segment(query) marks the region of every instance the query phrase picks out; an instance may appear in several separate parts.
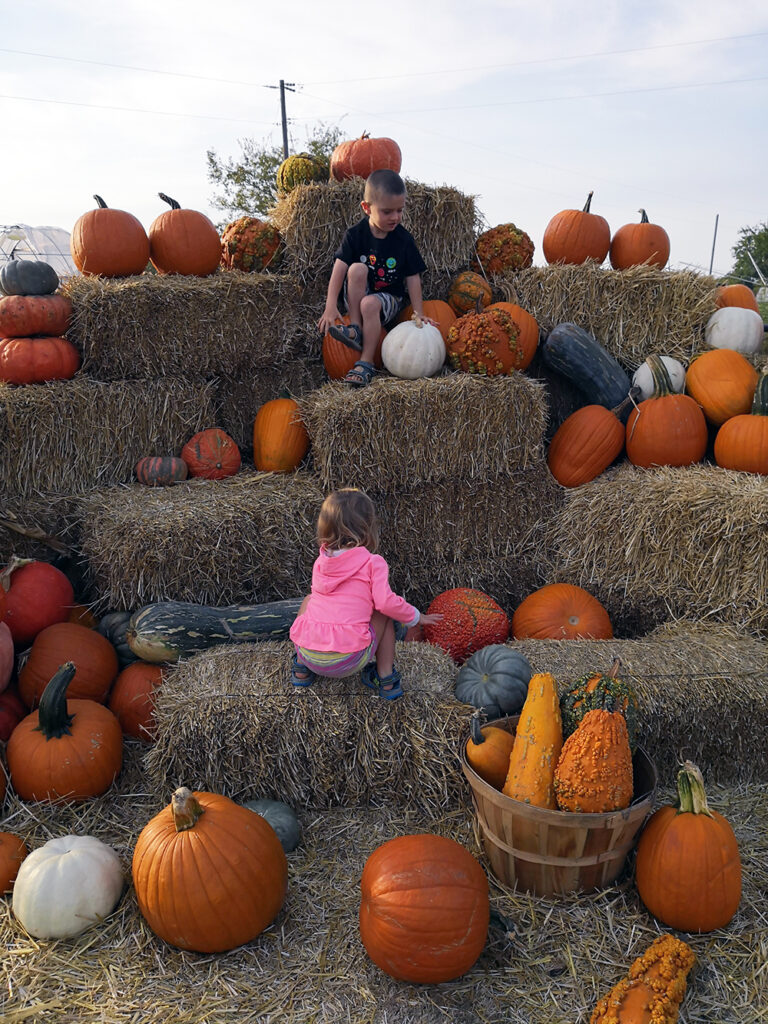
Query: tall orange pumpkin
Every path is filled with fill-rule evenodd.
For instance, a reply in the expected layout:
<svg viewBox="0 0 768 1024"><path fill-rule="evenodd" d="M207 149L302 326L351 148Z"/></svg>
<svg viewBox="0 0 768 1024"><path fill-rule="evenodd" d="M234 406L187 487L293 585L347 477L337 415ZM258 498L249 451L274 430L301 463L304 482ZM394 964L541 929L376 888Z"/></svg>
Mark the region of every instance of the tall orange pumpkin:
<svg viewBox="0 0 768 1024"><path fill-rule="evenodd" d="M373 138L365 131L360 138L340 143L333 151L330 160L330 178L339 182L355 176L366 178L375 170L388 169L398 173L401 168L402 156L400 148L396 142L389 137Z"/></svg>
<svg viewBox="0 0 768 1024"><path fill-rule="evenodd" d="M143 226L136 217L125 211L108 208L101 196L95 195L97 209L89 211L77 219L72 231L70 241L71 255L76 266L84 275L99 275L112 278L141 274L149 262L150 249L149 240Z"/></svg>
<svg viewBox="0 0 768 1024"><path fill-rule="evenodd" d="M756 312L760 312L758 303L754 292L746 285L737 283L723 286L717 289L716 304L719 309L726 306L736 306L751 309Z"/></svg>
<svg viewBox="0 0 768 1024"><path fill-rule="evenodd" d="M266 402L259 408L254 422L253 435L254 463L258 470L270 472L290 472L296 469L309 448L309 436L300 416L298 404L292 398L278 398Z"/></svg>
<svg viewBox="0 0 768 1024"><path fill-rule="evenodd" d="M715 439L714 450L715 460L721 468L768 475L768 366L760 374L755 391L751 412L733 417L725 422L720 428Z"/></svg>
<svg viewBox="0 0 768 1024"><path fill-rule="evenodd" d="M28 659L19 674L19 691L28 708L36 706L48 683L60 665L66 662L73 662L77 670L68 691L69 697L86 699L104 703L111 686L118 672L117 654L112 644L96 631L80 624L68 622L61 622L46 627L35 638Z"/></svg>
<svg viewBox="0 0 768 1024"><path fill-rule="evenodd" d="M625 445L628 459L634 465L646 468L653 466L686 466L700 461L706 451L708 435L705 417L698 403L691 396L674 393L667 370L659 356L653 354L647 359L654 381L655 396L645 400L632 410L627 421Z"/></svg>
<svg viewBox="0 0 768 1024"><path fill-rule="evenodd" d="M226 432L219 428L209 428L195 434L183 447L181 457L188 467L190 476L217 480L236 474L241 465L241 453L235 441Z"/></svg>
<svg viewBox="0 0 768 1024"><path fill-rule="evenodd" d="M666 230L659 225L650 223L645 210L640 209L641 219L639 223L624 225L618 229L611 240L609 252L611 265L614 269L621 270L640 265L648 265L662 269L668 261L670 252L670 241Z"/></svg>
<svg viewBox="0 0 768 1024"><path fill-rule="evenodd" d="M175 790L171 804L148 822L137 839L132 861L132 874L139 909L150 927L161 939L179 948L202 953L224 952L255 939L275 918L283 904L287 888L287 862L283 848L273 828L261 816L221 795L182 788Z"/></svg>
<svg viewBox="0 0 768 1024"><path fill-rule="evenodd" d="M475 857L454 840L434 834L399 836L382 844L367 859L361 879L360 932L362 942L373 962L393 978L418 983L438 983L460 977L474 965L485 945L490 914L487 877Z"/></svg>
<svg viewBox="0 0 768 1024"><path fill-rule="evenodd" d="M595 597L581 587L565 583L553 583L540 588L527 596L513 613L511 632L516 639L532 638L543 639L609 639L613 637L612 626L607 611Z"/></svg>
<svg viewBox="0 0 768 1024"><path fill-rule="evenodd" d="M702 353L691 362L686 372L685 383L687 393L700 405L708 421L718 427L733 416L747 413L752 405L759 374L749 361L737 350L726 348L716 348Z"/></svg>
<svg viewBox="0 0 768 1024"><path fill-rule="evenodd" d="M605 218L590 211L593 192L590 192L583 210L570 209L559 212L549 222L545 230L542 246L547 263L582 264L591 259L602 263L609 251L611 238L610 228Z"/></svg>
<svg viewBox="0 0 768 1024"><path fill-rule="evenodd" d="M172 207L158 216L152 223L149 230L150 258L153 265L161 274L174 273L183 275L208 276L218 268L221 257L221 242L218 232L208 217L198 211L181 208L179 203L163 193L157 193L161 199Z"/></svg>

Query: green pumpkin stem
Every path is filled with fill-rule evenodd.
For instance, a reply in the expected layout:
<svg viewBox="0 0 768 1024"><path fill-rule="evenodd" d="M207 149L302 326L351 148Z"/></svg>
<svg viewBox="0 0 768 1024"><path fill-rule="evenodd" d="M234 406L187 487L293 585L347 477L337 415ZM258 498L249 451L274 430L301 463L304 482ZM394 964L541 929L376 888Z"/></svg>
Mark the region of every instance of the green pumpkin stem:
<svg viewBox="0 0 768 1024"><path fill-rule="evenodd" d="M633 385L630 389L625 399L616 406L611 409L611 412L621 421L624 410L629 404L636 406L639 397L641 393L641 389L638 387Z"/></svg>
<svg viewBox="0 0 768 1024"><path fill-rule="evenodd" d="M204 809L199 803L190 789L186 787L180 787L172 794L171 810L176 830L178 832L193 829L199 817L204 813Z"/></svg>
<svg viewBox="0 0 768 1024"><path fill-rule="evenodd" d="M583 212L590 212L590 207L593 194L593 191L590 191L587 198L586 202L583 208Z"/></svg>
<svg viewBox="0 0 768 1024"><path fill-rule="evenodd" d="M108 208L104 200L98 195L94 194L93 198L96 202L98 207L102 209Z"/></svg>
<svg viewBox="0 0 768 1024"><path fill-rule="evenodd" d="M470 729L472 742L477 746L485 742L485 738L482 732L480 721L482 712L478 710L471 716L470 723Z"/></svg>
<svg viewBox="0 0 768 1024"><path fill-rule="evenodd" d="M159 191L158 195L161 200L169 204L173 210L177 210L181 208L179 203L174 199Z"/></svg>
<svg viewBox="0 0 768 1024"><path fill-rule="evenodd" d="M675 394L669 374L666 366L661 358L658 354L653 353L647 357L646 361L651 371L654 383L654 398L666 397Z"/></svg>
<svg viewBox="0 0 768 1024"><path fill-rule="evenodd" d="M638 212L641 214L641 218L640 223L644 224L649 223L649 220L645 209L641 208Z"/></svg>
<svg viewBox="0 0 768 1024"><path fill-rule="evenodd" d="M60 666L46 686L40 700L38 712L38 724L34 730L42 732L47 740L60 738L64 735L72 734L70 728L74 715L68 713L67 707L66 694L67 689L76 672L76 668L73 662L67 662Z"/></svg>
<svg viewBox="0 0 768 1024"><path fill-rule="evenodd" d="M690 761L685 761L677 775L678 801L678 813L684 813L703 814L710 817L714 816L708 806L703 777L699 768Z"/></svg>

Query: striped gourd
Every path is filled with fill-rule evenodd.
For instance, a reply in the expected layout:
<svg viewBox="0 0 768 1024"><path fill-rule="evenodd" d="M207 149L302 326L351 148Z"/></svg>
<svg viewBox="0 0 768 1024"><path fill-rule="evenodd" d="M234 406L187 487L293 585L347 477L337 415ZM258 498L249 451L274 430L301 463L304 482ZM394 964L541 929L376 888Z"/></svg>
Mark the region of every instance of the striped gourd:
<svg viewBox="0 0 768 1024"><path fill-rule="evenodd" d="M167 486L187 479L188 473L188 467L185 461L181 458L169 456L147 456L140 459L137 463L135 469L136 478L140 483L150 486Z"/></svg>
<svg viewBox="0 0 768 1024"><path fill-rule="evenodd" d="M489 283L480 275L471 271L466 271L459 274L454 280L451 286L448 299L449 304L458 316L471 310L476 310L479 300L482 307L488 306L493 298Z"/></svg>

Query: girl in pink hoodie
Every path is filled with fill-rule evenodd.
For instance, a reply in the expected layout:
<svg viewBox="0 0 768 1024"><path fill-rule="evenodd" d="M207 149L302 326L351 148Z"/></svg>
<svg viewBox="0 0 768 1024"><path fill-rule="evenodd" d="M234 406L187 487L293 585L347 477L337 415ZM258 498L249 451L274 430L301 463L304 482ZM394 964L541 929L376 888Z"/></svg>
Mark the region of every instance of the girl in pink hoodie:
<svg viewBox="0 0 768 1024"><path fill-rule="evenodd" d="M376 551L378 544L378 523L373 503L364 492L355 488L345 488L328 494L321 508L317 526L317 538L320 552L313 569L311 594L304 599L289 633L297 650L291 673L293 686L309 686L317 675L340 678L362 670L362 682L386 699L392 700L402 696L401 678L394 665L395 621L408 628L418 623L433 624L443 616L423 614L390 589L388 564Z"/></svg>

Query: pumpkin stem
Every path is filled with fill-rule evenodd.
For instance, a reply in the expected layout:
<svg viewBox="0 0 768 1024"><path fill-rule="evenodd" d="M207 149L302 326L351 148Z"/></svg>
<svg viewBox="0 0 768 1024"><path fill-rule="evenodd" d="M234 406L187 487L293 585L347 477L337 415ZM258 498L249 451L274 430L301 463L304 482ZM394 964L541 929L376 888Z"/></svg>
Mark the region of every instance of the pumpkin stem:
<svg viewBox="0 0 768 1024"><path fill-rule="evenodd" d="M645 209L641 208L638 212L641 214L641 218L640 223L649 223L648 217Z"/></svg>
<svg viewBox="0 0 768 1024"><path fill-rule="evenodd" d="M31 563L34 559L26 558L21 558L15 555L13 555L5 568L0 573L0 584L6 592L10 589L10 584L11 576L15 570Z"/></svg>
<svg viewBox="0 0 768 1024"><path fill-rule="evenodd" d="M685 761L682 766L677 776L678 800L678 813L685 813L702 814L713 817L708 805L702 773L698 767L690 761Z"/></svg>
<svg viewBox="0 0 768 1024"><path fill-rule="evenodd" d="M633 385L630 389L625 399L615 407L610 410L619 420L623 420L623 413L627 406L630 405L636 406L636 401L641 393L641 389L638 387Z"/></svg>
<svg viewBox="0 0 768 1024"><path fill-rule="evenodd" d="M470 720L470 729L472 742L477 746L485 742L485 738L482 732L480 721L482 712L478 709L478 711L474 712Z"/></svg>
<svg viewBox="0 0 768 1024"><path fill-rule="evenodd" d="M47 740L71 734L70 726L75 716L67 712L66 693L67 689L76 672L76 668L73 662L65 662L57 671L46 686L40 700L38 712L38 724L34 730L42 732Z"/></svg>
<svg viewBox="0 0 768 1024"><path fill-rule="evenodd" d="M646 361L650 369L654 383L654 397L659 398L674 395L674 391L666 365L658 354L652 353L647 357Z"/></svg>
<svg viewBox="0 0 768 1024"><path fill-rule="evenodd" d="M590 212L590 207L593 194L593 191L590 191L587 198L586 202L583 208L583 212Z"/></svg>
<svg viewBox="0 0 768 1024"><path fill-rule="evenodd" d="M98 207L102 209L108 208L104 200L98 195L94 194L93 197L96 202Z"/></svg>
<svg viewBox="0 0 768 1024"><path fill-rule="evenodd" d="M411 320L416 327L421 328L424 326L424 322L420 316L415 312L414 312L411 318Z"/></svg>
<svg viewBox="0 0 768 1024"><path fill-rule="evenodd" d="M171 810L176 830L178 832L192 829L200 816L204 813L204 809L197 800L191 790L186 787L180 787L173 793L171 803Z"/></svg>
<svg viewBox="0 0 768 1024"><path fill-rule="evenodd" d="M158 195L161 200L169 204L173 210L177 210L181 208L179 203L174 199L159 191Z"/></svg>
<svg viewBox="0 0 768 1024"><path fill-rule="evenodd" d="M618 673L623 663L619 655L615 656L612 664L607 674L610 678L617 679L618 677Z"/></svg>

